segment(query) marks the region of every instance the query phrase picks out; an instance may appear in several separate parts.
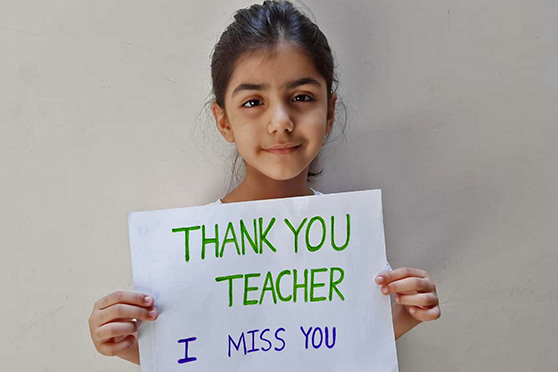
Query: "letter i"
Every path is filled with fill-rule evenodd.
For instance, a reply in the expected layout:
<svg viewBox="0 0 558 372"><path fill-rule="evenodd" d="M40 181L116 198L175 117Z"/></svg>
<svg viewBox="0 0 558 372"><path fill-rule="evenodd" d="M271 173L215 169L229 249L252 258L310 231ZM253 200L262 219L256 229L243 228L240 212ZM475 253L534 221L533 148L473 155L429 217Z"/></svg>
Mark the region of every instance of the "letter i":
<svg viewBox="0 0 558 372"><path fill-rule="evenodd" d="M195 337L190 337L192 338L182 339L178 340L178 343L185 343L185 356L183 359L179 359L178 362L180 364L196 361L198 359L195 357L189 357L188 354L188 348L189 342L194 341L198 338Z"/></svg>

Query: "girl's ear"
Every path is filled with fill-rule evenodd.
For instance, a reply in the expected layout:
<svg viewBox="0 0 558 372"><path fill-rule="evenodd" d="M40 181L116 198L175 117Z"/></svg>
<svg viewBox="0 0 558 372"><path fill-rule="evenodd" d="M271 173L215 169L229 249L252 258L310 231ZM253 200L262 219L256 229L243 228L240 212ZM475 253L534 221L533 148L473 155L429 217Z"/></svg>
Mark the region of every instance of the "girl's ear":
<svg viewBox="0 0 558 372"><path fill-rule="evenodd" d="M335 108L335 104L338 97L338 95L337 94L333 94L330 101L328 105L327 122L326 132L326 136L329 134L332 128L334 120Z"/></svg>
<svg viewBox="0 0 558 372"><path fill-rule="evenodd" d="M225 110L220 107L216 102L212 102L212 111L215 118L216 124L218 130L228 143L234 143L234 135L227 116Z"/></svg>

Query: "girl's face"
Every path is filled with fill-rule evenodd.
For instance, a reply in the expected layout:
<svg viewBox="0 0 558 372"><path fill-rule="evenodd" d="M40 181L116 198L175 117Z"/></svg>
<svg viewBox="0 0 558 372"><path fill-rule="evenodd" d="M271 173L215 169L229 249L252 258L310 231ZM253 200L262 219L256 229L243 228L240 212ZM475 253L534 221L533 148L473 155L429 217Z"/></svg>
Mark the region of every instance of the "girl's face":
<svg viewBox="0 0 558 372"><path fill-rule="evenodd" d="M309 165L318 154L332 126L337 95L333 95L330 102L327 101L327 87L325 81L315 68L311 60L299 49L291 44L282 42L277 45L272 52L262 52L244 56L240 58L233 73L225 95L225 111L214 102L212 109L219 131L228 142L235 143L240 154L246 163L247 171L256 171L272 179L280 181L293 179L307 169Z"/></svg>

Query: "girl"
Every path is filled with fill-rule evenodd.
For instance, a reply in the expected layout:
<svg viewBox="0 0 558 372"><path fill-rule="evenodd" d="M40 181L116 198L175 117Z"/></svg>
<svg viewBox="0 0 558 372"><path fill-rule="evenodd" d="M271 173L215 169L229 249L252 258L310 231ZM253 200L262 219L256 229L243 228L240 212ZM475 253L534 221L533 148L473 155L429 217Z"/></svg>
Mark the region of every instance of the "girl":
<svg viewBox="0 0 558 372"><path fill-rule="evenodd" d="M211 68L214 98L211 107L218 130L225 140L235 144L245 166L245 175L240 185L215 203L226 203L321 194L308 186L308 178L320 173L315 168L319 152L332 130L337 96L335 86L334 61L326 38L316 25L287 1L267 1L236 12L234 21L223 33L213 52ZM97 351L104 355L115 356L139 364L136 319L152 321L157 319L154 298L141 293L118 291L100 299L95 303L89 322L91 336ZM424 270L404 267L380 273L375 279L380 288L371 286L371 290L379 290L386 295L396 294L392 306L395 340L421 322L440 318L440 311L435 284Z"/></svg>

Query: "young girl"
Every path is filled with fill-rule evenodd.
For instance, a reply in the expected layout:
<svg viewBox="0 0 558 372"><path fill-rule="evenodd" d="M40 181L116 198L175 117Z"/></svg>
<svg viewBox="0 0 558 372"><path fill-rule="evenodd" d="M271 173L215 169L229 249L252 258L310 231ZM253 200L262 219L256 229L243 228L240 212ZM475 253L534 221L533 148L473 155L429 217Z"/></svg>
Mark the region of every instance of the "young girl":
<svg viewBox="0 0 558 372"><path fill-rule="evenodd" d="M214 50L211 67L214 98L212 102L212 111L219 131L226 141L234 143L246 167L245 177L237 188L214 203L226 203L321 194L308 186L308 178L317 174L315 167L319 152L332 130L336 101L334 63L331 51L326 38L316 25L287 1L266 1L261 5L254 5L235 14L235 20L223 33ZM105 296L96 302L89 320L91 336L97 351L104 355L115 356L139 364L136 319L154 321L158 317L154 298L141 293L118 291ZM377 285L370 284L370 290L379 290L386 295L396 294L392 304L393 324L396 339L421 322L440 318L440 311L435 284L424 270L404 267L380 273L375 279Z"/></svg>

